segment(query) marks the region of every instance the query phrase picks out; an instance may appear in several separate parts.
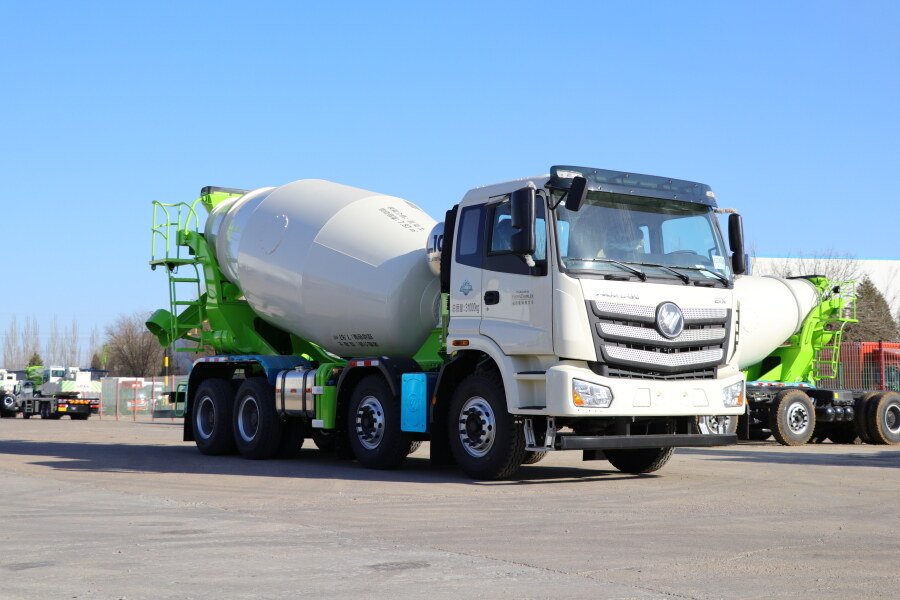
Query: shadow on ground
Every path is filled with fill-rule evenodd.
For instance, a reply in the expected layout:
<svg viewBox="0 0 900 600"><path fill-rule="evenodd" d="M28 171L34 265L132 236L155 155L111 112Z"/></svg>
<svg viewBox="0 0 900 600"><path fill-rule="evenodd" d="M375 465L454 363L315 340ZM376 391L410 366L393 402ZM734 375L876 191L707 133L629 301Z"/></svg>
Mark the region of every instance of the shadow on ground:
<svg viewBox="0 0 900 600"><path fill-rule="evenodd" d="M607 481L622 479L653 479L654 475L633 476L621 474L604 461L586 463L586 468L533 465L523 466L512 481L486 482L472 481L453 466L434 467L426 457L410 456L399 470L383 471L365 469L351 460L343 460L313 448L303 448L299 458L258 461L248 460L236 455L210 457L200 454L192 444L183 446L54 442L39 442L24 440L0 440L0 454L36 457L46 457L51 460L33 460L31 464L67 471L177 473L340 480L418 482L447 482L475 485L531 485L564 481L577 482Z"/></svg>

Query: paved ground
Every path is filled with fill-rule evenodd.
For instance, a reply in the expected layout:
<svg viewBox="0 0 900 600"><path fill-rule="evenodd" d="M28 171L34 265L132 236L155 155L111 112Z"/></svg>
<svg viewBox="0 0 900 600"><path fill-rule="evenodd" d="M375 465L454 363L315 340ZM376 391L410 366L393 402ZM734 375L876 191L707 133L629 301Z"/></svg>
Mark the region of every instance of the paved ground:
<svg viewBox="0 0 900 600"><path fill-rule="evenodd" d="M351 462L324 457L308 443L300 459L254 462L235 457L205 457L180 440L180 426L169 423L2 419L0 431L0 598L194 598L198 599L289 598L612 598L616 599L893 598L900 596L900 447L820 445L791 449L768 442L721 449L682 449L657 476L623 476L604 462L581 462L579 453L558 453L522 470L516 482L473 483L451 468L431 468L423 447L397 472L368 471Z"/></svg>

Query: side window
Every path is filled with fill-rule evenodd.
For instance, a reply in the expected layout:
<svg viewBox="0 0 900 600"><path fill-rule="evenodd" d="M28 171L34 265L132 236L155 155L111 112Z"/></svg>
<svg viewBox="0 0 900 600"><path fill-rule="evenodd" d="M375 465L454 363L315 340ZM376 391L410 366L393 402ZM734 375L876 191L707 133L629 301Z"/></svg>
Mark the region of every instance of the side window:
<svg viewBox="0 0 900 600"><path fill-rule="evenodd" d="M511 237L516 230L512 227L509 202L504 202L493 206L489 211L491 228L490 232L488 249L484 261L484 268L494 271L527 274L531 274L531 270L521 256L505 253L511 249ZM536 207L535 238L535 251L533 257L535 261L546 261L547 248L546 214L544 203L539 200Z"/></svg>
<svg viewBox="0 0 900 600"><path fill-rule="evenodd" d="M472 206L462 209L459 219L458 233L455 241L457 262L471 266L480 267L481 263L482 217L483 211L481 206Z"/></svg>

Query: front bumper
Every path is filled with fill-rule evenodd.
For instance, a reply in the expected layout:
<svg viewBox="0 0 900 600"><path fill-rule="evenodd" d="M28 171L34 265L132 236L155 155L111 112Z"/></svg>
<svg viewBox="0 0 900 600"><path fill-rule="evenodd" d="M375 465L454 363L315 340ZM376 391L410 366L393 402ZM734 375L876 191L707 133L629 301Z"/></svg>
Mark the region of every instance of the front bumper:
<svg viewBox="0 0 900 600"><path fill-rule="evenodd" d="M744 376L740 373L715 379L679 380L660 380L601 377L582 364L573 362L551 366L546 372L546 408L541 414L570 417L625 417L739 415L745 413L745 399L736 407L726 407L724 401L724 389L732 385L743 382ZM582 407L575 406L572 400L573 379L608 387L612 390L613 400L609 408Z"/></svg>

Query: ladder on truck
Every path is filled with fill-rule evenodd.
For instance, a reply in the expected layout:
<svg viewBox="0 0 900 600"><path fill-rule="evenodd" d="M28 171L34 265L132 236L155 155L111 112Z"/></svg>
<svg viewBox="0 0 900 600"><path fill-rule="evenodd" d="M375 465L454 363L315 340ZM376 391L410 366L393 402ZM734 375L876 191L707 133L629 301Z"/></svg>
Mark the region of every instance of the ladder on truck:
<svg viewBox="0 0 900 600"><path fill-rule="evenodd" d="M821 333L814 337L814 359L811 367L810 378L813 382L817 382L821 379L833 379L838 377L839 373L840 351L844 327L849 323L857 323L856 312L856 282L851 280L846 282L832 282L830 290L832 294L831 299L836 306L835 310L824 316L821 322Z"/></svg>

